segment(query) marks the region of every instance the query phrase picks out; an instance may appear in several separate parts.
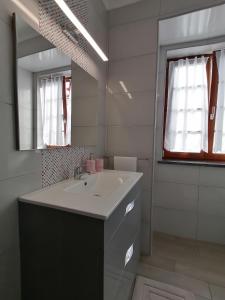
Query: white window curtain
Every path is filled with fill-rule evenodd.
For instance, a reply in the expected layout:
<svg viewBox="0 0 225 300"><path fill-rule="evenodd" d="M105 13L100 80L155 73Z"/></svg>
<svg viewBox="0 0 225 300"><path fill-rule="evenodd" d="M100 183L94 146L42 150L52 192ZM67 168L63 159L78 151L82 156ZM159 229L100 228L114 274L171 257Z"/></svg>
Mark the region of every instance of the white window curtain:
<svg viewBox="0 0 225 300"><path fill-rule="evenodd" d="M217 52L217 56L218 76L218 86L217 103L216 114L215 127L214 138L213 149L213 153L225 153L225 50L222 50Z"/></svg>
<svg viewBox="0 0 225 300"><path fill-rule="evenodd" d="M44 148L50 145L66 145L64 134L63 106L63 76L51 76L51 78L40 78L39 83L39 88L38 111L38 148Z"/></svg>
<svg viewBox="0 0 225 300"><path fill-rule="evenodd" d="M196 58L190 59L181 59L177 61L171 61L169 65L168 90L167 112L165 134L165 149L172 152L177 152L200 153L202 150L206 152L208 151L208 110L209 104L207 76L206 66L208 58L204 57Z"/></svg>

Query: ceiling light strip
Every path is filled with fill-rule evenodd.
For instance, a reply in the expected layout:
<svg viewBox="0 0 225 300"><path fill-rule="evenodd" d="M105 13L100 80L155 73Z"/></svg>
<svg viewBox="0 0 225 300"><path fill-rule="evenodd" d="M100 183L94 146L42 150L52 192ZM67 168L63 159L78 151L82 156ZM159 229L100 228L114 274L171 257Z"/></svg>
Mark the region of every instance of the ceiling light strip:
<svg viewBox="0 0 225 300"><path fill-rule="evenodd" d="M64 0L54 0L56 3L68 18L90 44L93 48L96 51L103 61L108 61L108 59L107 57L95 41L89 33L85 28L74 14L67 4L66 4Z"/></svg>
<svg viewBox="0 0 225 300"><path fill-rule="evenodd" d="M126 86L123 81L119 81L119 82L125 93L128 93L128 91L126 87Z"/></svg>

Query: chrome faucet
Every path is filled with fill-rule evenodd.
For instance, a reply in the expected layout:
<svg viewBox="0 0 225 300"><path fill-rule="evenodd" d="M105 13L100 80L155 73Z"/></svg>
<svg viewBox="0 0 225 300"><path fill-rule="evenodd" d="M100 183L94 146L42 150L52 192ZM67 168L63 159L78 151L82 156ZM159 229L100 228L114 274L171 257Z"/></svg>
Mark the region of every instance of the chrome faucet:
<svg viewBox="0 0 225 300"><path fill-rule="evenodd" d="M74 179L76 179L80 180L83 174L84 174L82 170L83 170L82 166L79 166L75 168L74 171Z"/></svg>

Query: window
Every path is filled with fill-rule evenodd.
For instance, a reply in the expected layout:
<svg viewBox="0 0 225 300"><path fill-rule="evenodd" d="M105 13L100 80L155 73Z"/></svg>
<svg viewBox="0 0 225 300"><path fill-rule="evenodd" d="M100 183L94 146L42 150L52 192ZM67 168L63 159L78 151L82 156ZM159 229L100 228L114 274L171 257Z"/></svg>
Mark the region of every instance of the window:
<svg viewBox="0 0 225 300"><path fill-rule="evenodd" d="M167 69L166 97L164 119L164 137L163 158L170 159L210 160L225 160L225 50L221 50L210 54L200 56L175 59L168 60Z"/></svg>
<svg viewBox="0 0 225 300"><path fill-rule="evenodd" d="M52 74L48 76L43 76L39 77L38 82L38 97L37 101L38 113L38 148L61 146L66 146L71 144L71 77L67 77L63 75L57 74Z"/></svg>

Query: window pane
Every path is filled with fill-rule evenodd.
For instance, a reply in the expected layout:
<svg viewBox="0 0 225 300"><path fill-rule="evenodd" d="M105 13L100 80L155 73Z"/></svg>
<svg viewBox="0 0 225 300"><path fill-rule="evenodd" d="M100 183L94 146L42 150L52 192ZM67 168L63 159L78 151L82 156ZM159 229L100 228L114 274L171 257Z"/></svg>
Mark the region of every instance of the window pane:
<svg viewBox="0 0 225 300"><path fill-rule="evenodd" d="M201 151L201 134L187 134L186 144L185 151L195 153L197 153Z"/></svg>
<svg viewBox="0 0 225 300"><path fill-rule="evenodd" d="M205 88L201 87L197 87L192 89L193 88L188 89L188 94L187 109L198 109L202 108L204 104L203 101L205 98Z"/></svg>
<svg viewBox="0 0 225 300"><path fill-rule="evenodd" d="M186 97L185 89L174 89L173 92L173 98L172 109L175 110L180 110L185 109Z"/></svg>
<svg viewBox="0 0 225 300"><path fill-rule="evenodd" d="M183 140L181 132L180 134L178 134L180 133L176 134L175 140L175 144L173 149L171 149L171 151L176 152L182 152L183 148Z"/></svg>
<svg viewBox="0 0 225 300"><path fill-rule="evenodd" d="M216 116L215 125L214 141L213 150L214 153L220 153L224 154L225 152L225 87L224 83L225 79L225 51L223 50L222 50L217 52L217 60L219 79L218 89L217 102Z"/></svg>
<svg viewBox="0 0 225 300"><path fill-rule="evenodd" d="M178 112L177 115L176 131L177 132L181 131L182 133L184 130L184 125L185 117L185 113L183 112Z"/></svg>
<svg viewBox="0 0 225 300"><path fill-rule="evenodd" d="M187 131L197 132L202 130L202 112L200 111L195 111L193 112L187 112Z"/></svg>
<svg viewBox="0 0 225 300"><path fill-rule="evenodd" d="M165 136L165 148L170 151L175 152L192 152L199 153L202 151L208 151L208 102L207 74L206 71L207 58L202 57L189 60L188 59L184 60L182 59L175 62L171 62L169 69L170 79L169 77L167 112Z"/></svg>

